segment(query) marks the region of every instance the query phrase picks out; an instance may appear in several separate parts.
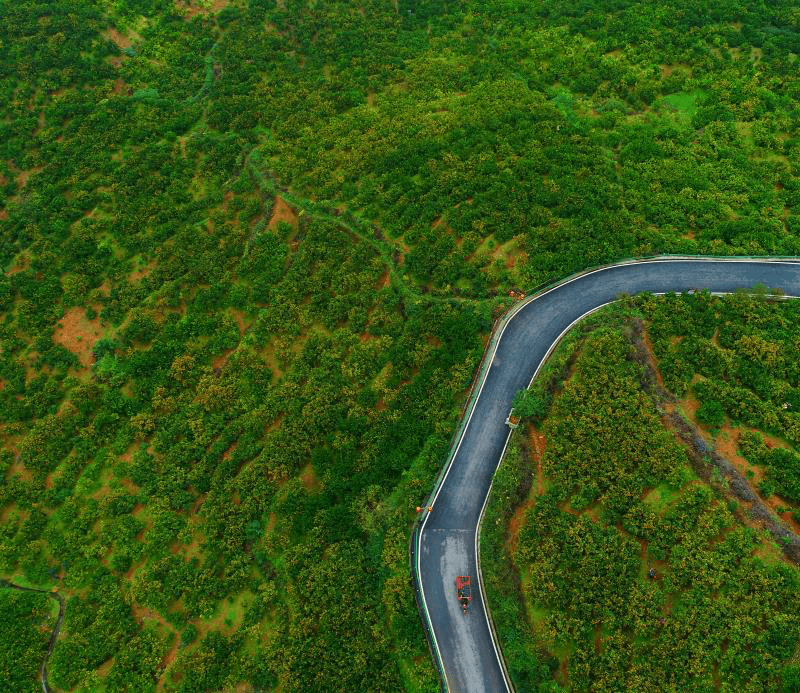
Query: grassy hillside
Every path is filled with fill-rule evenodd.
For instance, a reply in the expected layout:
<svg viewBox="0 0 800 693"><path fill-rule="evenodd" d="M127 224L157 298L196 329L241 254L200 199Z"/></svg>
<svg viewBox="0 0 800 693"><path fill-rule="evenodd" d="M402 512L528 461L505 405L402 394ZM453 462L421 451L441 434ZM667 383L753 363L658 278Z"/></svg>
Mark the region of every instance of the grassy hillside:
<svg viewBox="0 0 800 693"><path fill-rule="evenodd" d="M595 317L562 346L531 395L546 403L527 429L516 435L497 477L484 524L482 552L489 599L512 675L520 690L795 690L800 680L799 558L788 545L790 535L773 532L779 514L789 532L797 533L797 506L790 481L799 469L795 436L787 426L797 417L782 405L799 383L792 367L766 370L746 351L752 343L771 344L779 354L797 338L799 306L740 295L721 299L702 294L694 296L644 297ZM689 381L700 398L673 400L663 385L684 393ZM675 426L676 416L701 427L685 440ZM774 387L762 400L756 392L756 371ZM636 312L646 318L644 338L637 333ZM724 456L742 475L729 471L712 450ZM652 370L649 336L661 370ZM773 419L756 419L752 411L773 412ZM774 509L769 519L758 508L764 501ZM729 396L720 402L710 395L721 390ZM736 452L736 438L749 461ZM741 485L748 478L756 494Z"/></svg>
<svg viewBox="0 0 800 693"><path fill-rule="evenodd" d="M409 586L406 551L409 527L439 468L490 325L509 291L619 256L659 252L798 253L797 11L788 0L753 9L709 3L644 3L231 0L24 0L0 4L0 571L67 596L66 619L51 662L52 682L63 690L431 689L437 686ZM778 467L753 437L747 458L770 469ZM765 482L784 488L785 477L765 472Z"/></svg>

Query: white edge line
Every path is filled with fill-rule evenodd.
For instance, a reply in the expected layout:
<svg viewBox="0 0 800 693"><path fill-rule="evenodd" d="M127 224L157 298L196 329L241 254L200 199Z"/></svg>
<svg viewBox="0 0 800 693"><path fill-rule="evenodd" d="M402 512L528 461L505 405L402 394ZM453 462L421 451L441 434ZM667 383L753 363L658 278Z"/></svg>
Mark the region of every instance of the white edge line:
<svg viewBox="0 0 800 693"><path fill-rule="evenodd" d="M485 612L491 640L498 664L503 675L506 691L511 691L511 683L508 679L506 668L500 656L498 646L495 640L495 635L484 588L480 566L479 553L480 532L484 515L492 490L494 477L504 458L508 446L514 430L509 430L505 444L492 475L492 479L480 513L475 532L475 556L479 587ZM565 328L551 344L546 353L540 361L528 385L530 387L544 364L565 335L579 322L593 313L617 301L611 301L600 305L581 315Z"/></svg>
<svg viewBox="0 0 800 693"><path fill-rule="evenodd" d="M478 583L490 636L493 647L504 681L507 693L513 690L513 685L511 681L504 662L500 655L498 646L495 640L495 635L493 623L488 606L488 601L486 597L480 565L480 532L484 515L490 497L493 484L494 475L499 467L504 457L509 442L513 434L513 430L509 430L506 440L497 465L480 513L476 527L474 540L475 548L476 572L477 570Z"/></svg>
<svg viewBox="0 0 800 693"><path fill-rule="evenodd" d="M552 353L559 344L563 338L576 324L590 315L613 303L618 302L619 298L602 304L588 311L580 316L567 326L551 344L543 358L540 361L527 387L530 388L533 382L541 369Z"/></svg>
<svg viewBox="0 0 800 693"><path fill-rule="evenodd" d="M627 261L599 268L579 274L560 283L517 304L507 315L503 326L492 350L486 371L453 455L431 503L432 508L444 485L455 460L477 405L503 335L508 325L522 309L551 292L575 281L599 272L609 271L619 267L643 264L661 264L681 262L701 262L778 264L797 265L799 261L744 258L729 258L675 257L671 258ZM421 550L422 538L429 513L426 514L419 531L417 546L417 573L420 577L420 592L425 610L430 626L431 634L438 658L442 665L446 689L450 690L446 669L443 662L433 622L430 618L424 591L421 569ZM609 301L585 313L570 324L552 344L538 366L528 386L532 383L542 366L565 334L578 322L592 313L617 301ZM492 643L505 680L505 672L490 628ZM505 445L495 470L499 467L506 449ZM481 587L485 612L488 607ZM726 295L730 292L711 292L715 295ZM792 296L775 296L774 298L796 298ZM493 482L490 482L489 492L486 497L488 500ZM480 527L480 518L476 532ZM505 682L508 691L508 682Z"/></svg>

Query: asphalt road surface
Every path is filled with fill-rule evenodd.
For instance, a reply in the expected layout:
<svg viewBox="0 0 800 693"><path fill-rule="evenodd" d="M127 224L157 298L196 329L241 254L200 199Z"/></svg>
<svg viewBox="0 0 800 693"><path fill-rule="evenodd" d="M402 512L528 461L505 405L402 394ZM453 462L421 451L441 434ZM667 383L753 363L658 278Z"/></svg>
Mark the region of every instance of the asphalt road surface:
<svg viewBox="0 0 800 693"><path fill-rule="evenodd" d="M495 693L510 690L487 619L478 582L476 539L480 517L510 432L505 423L514 394L529 383L550 349L570 325L586 314L626 293L684 291L694 288L726 293L760 284L782 289L787 296L800 297L800 261L708 260L655 260L611 267L582 275L528 301L507 324L498 342L490 366L448 472L434 500L432 512L426 514L414 553L420 578L420 595L429 612L435 649L439 652L445 674L445 686L454 693L485 691ZM474 597L465 615L456 599L455 582L456 575L471 575Z"/></svg>

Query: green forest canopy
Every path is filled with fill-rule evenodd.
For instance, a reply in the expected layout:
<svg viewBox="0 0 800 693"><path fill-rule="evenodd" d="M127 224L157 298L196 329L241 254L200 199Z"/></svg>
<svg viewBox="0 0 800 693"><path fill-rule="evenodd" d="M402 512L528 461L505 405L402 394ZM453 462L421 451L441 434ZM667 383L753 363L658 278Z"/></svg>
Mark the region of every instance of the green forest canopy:
<svg viewBox="0 0 800 693"><path fill-rule="evenodd" d="M440 464L501 295L616 257L657 253L798 254L798 15L789 0L751 7L729 2L513 2L226 0L199 2L22 0L0 4L0 572L66 594L66 619L51 661L52 682L61 689L202 691L239 685L290 690L361 688L428 690L437 686L408 584L406 549L410 523Z"/></svg>

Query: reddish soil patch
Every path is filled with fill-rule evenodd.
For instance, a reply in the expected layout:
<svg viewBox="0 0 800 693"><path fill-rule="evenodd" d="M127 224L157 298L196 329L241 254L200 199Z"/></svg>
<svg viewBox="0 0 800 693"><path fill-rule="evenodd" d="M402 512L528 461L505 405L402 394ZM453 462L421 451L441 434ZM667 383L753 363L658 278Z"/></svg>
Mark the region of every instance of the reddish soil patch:
<svg viewBox="0 0 800 693"><path fill-rule="evenodd" d="M568 665L569 657L565 656L560 665L559 670L559 674L563 681L566 686L569 680Z"/></svg>
<svg viewBox="0 0 800 693"><path fill-rule="evenodd" d="M757 490L764 476L764 471L761 467L749 464L745 458L739 453L738 440L742 431L725 424L714 442L715 449L736 467L747 479L752 489L775 514L793 530L796 534L800 535L800 524L794 518L790 509L781 513L777 512L779 507L789 508L793 505L776 495L766 498ZM762 433L763 438L769 447L788 448L786 444L780 440ZM748 471L752 472L752 476L747 475Z"/></svg>
<svg viewBox="0 0 800 693"><path fill-rule="evenodd" d="M281 414L273 421L265 427L265 434L269 433L278 429L283 421L285 414Z"/></svg>
<svg viewBox="0 0 800 693"><path fill-rule="evenodd" d="M519 537L519 533L525 523L527 511L535 505L535 499L531 497L517 508L510 520L508 526L508 530L506 543L507 549L510 555L515 556Z"/></svg>
<svg viewBox="0 0 800 693"><path fill-rule="evenodd" d="M546 438L532 425L529 430L529 450L532 461L536 463L537 470L536 487L526 501L517 508L509 522L506 546L510 554L515 555L520 531L524 524L527 511L535 505L536 497L544 493L544 476L542 462L546 447Z"/></svg>
<svg viewBox="0 0 800 693"><path fill-rule="evenodd" d="M535 427L531 426L529 435L531 455L537 466L537 494L540 495L544 492L544 478L542 462L546 449L546 441L545 436L540 433Z"/></svg>
<svg viewBox="0 0 800 693"><path fill-rule="evenodd" d="M0 210L0 220L2 220L4 221L8 219L8 214L6 210L4 209L2 210Z"/></svg>
<svg viewBox="0 0 800 693"><path fill-rule="evenodd" d="M780 513L776 511L780 507L786 508L790 507L790 503L786 501L777 495L773 495L767 500L765 502L775 514L779 518L786 524L787 524L796 535L800 536L800 524L794 518L791 509Z"/></svg>
<svg viewBox="0 0 800 693"><path fill-rule="evenodd" d="M525 252L515 248L509 256L507 257L505 265L507 269L513 269L517 264L524 266L528 261L528 254Z"/></svg>
<svg viewBox="0 0 800 693"><path fill-rule="evenodd" d="M224 352L219 356L212 361L212 367L215 369L220 368L226 363L228 358L233 351L233 349L229 349Z"/></svg>
<svg viewBox="0 0 800 693"><path fill-rule="evenodd" d="M21 171L16 177L16 182L19 188L21 189L25 188L31 176L32 175L39 172L43 170L43 166L38 166L29 170Z"/></svg>
<svg viewBox="0 0 800 693"><path fill-rule="evenodd" d="M11 479L14 475L18 475L23 481L29 482L32 481L33 477L32 472L28 470L17 456L18 454L16 450L10 450L15 456L15 460L11 465L7 472L7 478Z"/></svg>
<svg viewBox="0 0 800 693"><path fill-rule="evenodd" d="M106 661L95 670L98 676L102 678L106 677L110 671L113 665L114 661L114 656Z"/></svg>
<svg viewBox="0 0 800 693"><path fill-rule="evenodd" d="M138 569L145 565L145 558L137 563L131 566L125 574L125 579L129 581L131 580Z"/></svg>
<svg viewBox="0 0 800 693"><path fill-rule="evenodd" d="M127 491L133 495L139 492L139 488L134 482L129 479L121 479L121 484Z"/></svg>
<svg viewBox="0 0 800 693"><path fill-rule="evenodd" d="M677 403L683 409L692 421L696 421L695 415L700 406L700 403L691 393Z"/></svg>
<svg viewBox="0 0 800 693"><path fill-rule="evenodd" d="M29 516L29 512L21 510L17 506L15 502L5 507L0 513L0 523L6 523L13 512L19 519L19 521L26 520Z"/></svg>
<svg viewBox="0 0 800 693"><path fill-rule="evenodd" d="M175 636L173 645L167 653L162 661L162 669L166 670L173 664L177 656L178 651L180 642L180 638L176 637Z"/></svg>
<svg viewBox="0 0 800 693"><path fill-rule="evenodd" d="M763 478L763 470L755 466L751 466L743 456L739 453L738 440L741 434L741 430L732 428L726 423L714 441L714 448L729 461L736 466L744 476L749 469L753 472L753 477L749 479L751 486L758 485Z"/></svg>
<svg viewBox="0 0 800 693"><path fill-rule="evenodd" d="M123 34L113 27L111 27L101 34L112 41L122 50L129 48L132 44L131 38Z"/></svg>
<svg viewBox="0 0 800 693"><path fill-rule="evenodd" d="M97 500L101 500L108 497L112 495L112 490L106 481L99 489L89 496ZM51 473L47 478L46 483L50 482L48 487L52 487L52 482L50 478L54 476L55 473Z"/></svg>
<svg viewBox="0 0 800 693"><path fill-rule="evenodd" d="M145 621L156 621L168 630L174 632L174 627L169 624L164 617L155 610L141 606L135 603L131 603L131 611L134 618L142 625Z"/></svg>
<svg viewBox="0 0 800 693"><path fill-rule="evenodd" d="M99 323L99 317L91 321L87 319L83 308L75 307L68 310L58 324L53 334L53 341L63 346L73 353L77 355L83 367L89 367L93 361L92 350L95 344L102 335L102 329Z"/></svg>
<svg viewBox="0 0 800 693"><path fill-rule="evenodd" d="M722 428L719 436L712 441L714 449L735 467L747 481L751 489L760 502L766 506L796 534L800 536L800 523L797 523L792 514L791 504L776 495L766 498L759 492L758 487L764 476L764 470L757 466L750 465L744 457L738 453L738 440L742 431L725 424ZM735 514L744 525L759 530L764 528L761 520L750 517L747 512L756 504L750 502L739 501L741 511ZM685 410L692 412L690 418L696 428L707 440L710 436L700 429L694 417L695 403L684 400L680 403ZM783 441L761 433L769 447L787 447ZM785 560L793 565L795 564L781 553L777 559ZM677 442L682 443L681 436L673 429ZM776 512L779 507L788 508L785 512ZM665 426L669 427L668 421L664 419ZM763 550L763 545L754 555ZM753 472L750 477L747 472Z"/></svg>
<svg viewBox="0 0 800 693"><path fill-rule="evenodd" d="M118 460L125 462L129 462L131 459L134 453L138 448L138 443L134 442L129 447L125 452L118 456ZM134 482L130 482L132 486ZM128 481L127 479L122 482Z"/></svg>
<svg viewBox="0 0 800 693"><path fill-rule="evenodd" d="M309 491L317 491L320 487L320 483L314 472L312 465L308 464L301 472L300 479L304 487Z"/></svg>
<svg viewBox="0 0 800 693"><path fill-rule="evenodd" d="M230 4L230 0L214 0L204 2L197 0L187 2L183 2L176 0L176 5L179 10L183 10L187 19L191 19L196 16L200 15L205 16L219 12Z"/></svg>
<svg viewBox="0 0 800 693"><path fill-rule="evenodd" d="M156 265L156 261L150 261L149 263L132 271L128 276L129 282L135 282L139 281L143 278L151 274Z"/></svg>
<svg viewBox="0 0 800 693"><path fill-rule="evenodd" d="M582 511L576 510L570 506L571 500L568 500L558 506L560 511L568 513L576 517L581 517Z"/></svg>
<svg viewBox="0 0 800 693"><path fill-rule="evenodd" d="M282 221L290 224L296 230L298 227L298 216L285 200L281 196L276 196L272 215L268 227L273 230L277 227L278 223Z"/></svg>
<svg viewBox="0 0 800 693"><path fill-rule="evenodd" d="M246 316L243 312L235 309L230 309L230 313L236 322L240 332L240 334L244 334L247 328Z"/></svg>
<svg viewBox="0 0 800 693"><path fill-rule="evenodd" d="M378 289L388 287L390 283L390 274L388 269L381 277L378 281L377 286Z"/></svg>
<svg viewBox="0 0 800 693"><path fill-rule="evenodd" d="M126 83L120 78L116 78L113 89L113 93L118 94L123 94L127 87Z"/></svg>
<svg viewBox="0 0 800 693"><path fill-rule="evenodd" d="M653 348L648 336L647 330L642 330L642 338L647 351L647 355L651 365L655 372L658 385L663 388L664 386L663 378L657 364L654 353Z"/></svg>
<svg viewBox="0 0 800 693"><path fill-rule="evenodd" d="M130 35L124 34L112 26L101 34L105 37L117 45L121 52L132 46L133 40L139 40L142 38L135 32L131 30ZM108 60L112 65L117 68L122 64L123 56L113 56ZM121 93L116 91L115 85L115 93ZM119 83L121 80L117 80Z"/></svg>

